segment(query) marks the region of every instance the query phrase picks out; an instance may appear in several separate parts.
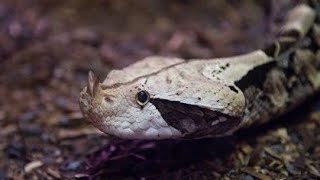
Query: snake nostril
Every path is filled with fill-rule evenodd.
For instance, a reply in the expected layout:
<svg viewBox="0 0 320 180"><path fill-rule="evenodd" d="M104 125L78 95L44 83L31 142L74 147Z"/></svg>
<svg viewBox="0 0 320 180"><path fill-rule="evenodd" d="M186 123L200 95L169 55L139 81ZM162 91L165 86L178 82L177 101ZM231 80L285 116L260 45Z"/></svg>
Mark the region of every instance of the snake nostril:
<svg viewBox="0 0 320 180"><path fill-rule="evenodd" d="M114 102L110 96L106 96L105 95L104 100L109 103L113 103Z"/></svg>

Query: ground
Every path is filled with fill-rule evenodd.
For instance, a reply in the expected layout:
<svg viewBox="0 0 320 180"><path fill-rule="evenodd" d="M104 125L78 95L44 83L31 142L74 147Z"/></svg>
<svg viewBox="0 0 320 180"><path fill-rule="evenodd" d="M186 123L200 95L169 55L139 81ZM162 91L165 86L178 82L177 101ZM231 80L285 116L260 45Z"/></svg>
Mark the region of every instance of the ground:
<svg viewBox="0 0 320 180"><path fill-rule="evenodd" d="M0 73L0 179L63 179L67 178L118 179L241 179L315 179L320 178L320 106L316 98L303 106L269 124L243 130L231 137L190 141L167 140L163 141L127 141L109 137L96 130L82 117L78 105L78 96L81 88L85 87L88 70L92 69L103 79L111 69L120 68L149 55L161 55L186 58L208 58L235 55L266 47L275 36L280 23L288 10L295 5L294 1L255 1L251 0L237 1L215 1L167 0L117 1L97 0L92 2L83 0L57 1L51 0L1 0L0 5Z"/></svg>

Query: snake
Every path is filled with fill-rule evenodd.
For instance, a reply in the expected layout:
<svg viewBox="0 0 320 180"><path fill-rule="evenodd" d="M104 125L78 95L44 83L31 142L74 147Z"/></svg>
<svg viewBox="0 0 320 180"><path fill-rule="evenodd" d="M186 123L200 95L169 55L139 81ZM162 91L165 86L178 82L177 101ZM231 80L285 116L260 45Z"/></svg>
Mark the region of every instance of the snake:
<svg viewBox="0 0 320 180"><path fill-rule="evenodd" d="M151 140L170 139L188 139L211 138L228 136L241 129L269 122L290 111L316 95L320 88L320 13L319 4L299 4L289 11L273 43L265 49L260 49L244 54L236 56L210 59L186 59L160 56L151 56L145 58L119 70L111 70L104 80L100 81L93 71L89 71L87 86L80 92L79 101L80 108L83 115L94 126L108 135L125 139L147 139Z"/></svg>

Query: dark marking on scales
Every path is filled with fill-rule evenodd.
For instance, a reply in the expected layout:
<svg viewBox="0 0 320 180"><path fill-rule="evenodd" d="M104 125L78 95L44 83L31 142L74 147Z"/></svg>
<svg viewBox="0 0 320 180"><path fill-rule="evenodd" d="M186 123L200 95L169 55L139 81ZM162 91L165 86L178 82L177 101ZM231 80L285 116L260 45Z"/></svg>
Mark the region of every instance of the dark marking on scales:
<svg viewBox="0 0 320 180"><path fill-rule="evenodd" d="M181 132L187 135L186 137L199 137L210 134L211 135L215 135L222 134L227 132L235 127L240 124L241 121L240 117L233 117L222 113L217 111L212 111L208 109L196 106L175 101L171 101L162 99L151 99L150 101L157 109L160 113L163 119L171 126L175 128Z"/></svg>
<svg viewBox="0 0 320 180"><path fill-rule="evenodd" d="M235 88L237 87L235 87L231 85L227 87L231 88L229 89L235 92L236 93L238 93L238 90Z"/></svg>
<svg viewBox="0 0 320 180"><path fill-rule="evenodd" d="M271 61L266 63L258 66L249 71L248 72L248 73L239 80L235 82L235 85L241 89L243 91L249 87L250 86L254 86L260 89L262 88L264 82L265 82L267 75L268 72L271 72L269 71L277 66L277 62L274 60Z"/></svg>
<svg viewBox="0 0 320 180"><path fill-rule="evenodd" d="M220 65L217 69L214 69L211 73L214 78L216 74L217 75L225 71L230 65L231 64L228 63Z"/></svg>
<svg viewBox="0 0 320 180"><path fill-rule="evenodd" d="M249 87L250 86L254 86L260 89L262 89L263 83L265 82L268 72L274 68L279 68L286 74L287 78L295 75L292 69L292 61L297 49L300 48L304 48L313 50L316 46L314 40L307 36L298 42L290 41L290 43L286 44L282 41L278 41L282 47L278 52L282 54L275 53L271 53L271 52L275 50L270 51L273 48L269 48L269 53L268 50L265 50L268 55L277 54L277 56L272 60L266 63L256 67L251 70L242 78L239 81L235 82L236 86L237 86L243 91ZM310 35L310 33L307 34Z"/></svg>

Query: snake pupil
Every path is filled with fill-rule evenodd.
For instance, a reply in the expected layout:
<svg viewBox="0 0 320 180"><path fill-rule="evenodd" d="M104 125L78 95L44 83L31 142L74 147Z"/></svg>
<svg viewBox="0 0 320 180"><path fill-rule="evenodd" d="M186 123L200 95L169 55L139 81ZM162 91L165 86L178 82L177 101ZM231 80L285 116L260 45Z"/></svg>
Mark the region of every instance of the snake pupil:
<svg viewBox="0 0 320 180"><path fill-rule="evenodd" d="M137 93L136 98L138 102L140 105L144 105L149 101L150 97L148 92L144 90L143 90L141 91L140 91Z"/></svg>

